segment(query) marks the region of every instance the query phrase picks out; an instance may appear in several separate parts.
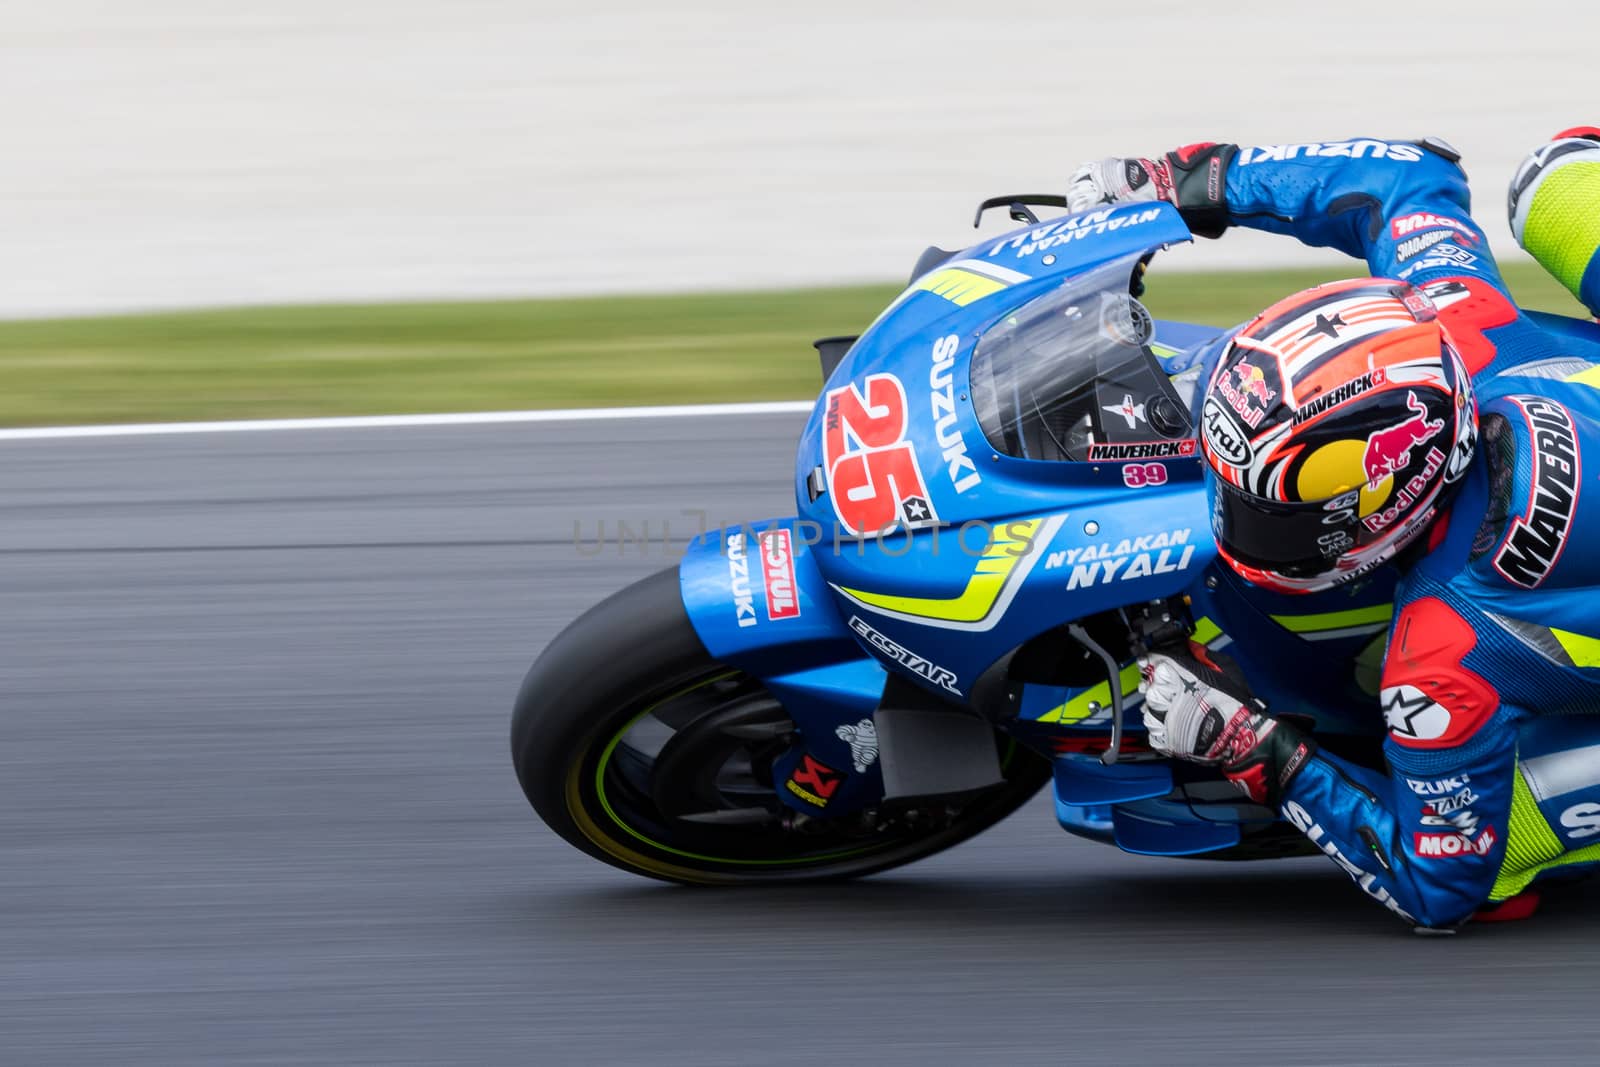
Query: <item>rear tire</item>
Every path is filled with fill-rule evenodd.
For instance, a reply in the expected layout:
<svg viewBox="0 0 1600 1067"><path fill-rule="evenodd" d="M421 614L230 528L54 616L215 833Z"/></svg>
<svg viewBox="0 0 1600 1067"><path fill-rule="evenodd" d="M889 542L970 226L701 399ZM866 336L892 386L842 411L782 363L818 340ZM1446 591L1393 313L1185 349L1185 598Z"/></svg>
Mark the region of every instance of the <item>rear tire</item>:
<svg viewBox="0 0 1600 1067"><path fill-rule="evenodd" d="M1006 781L960 802L960 807L933 828L876 830L850 818L808 821L805 830L794 830L771 789L770 761L788 742L739 743L716 733L716 723L739 717L779 732L788 718L755 677L713 661L695 632L682 603L676 569L650 576L603 601L558 635L531 668L516 699L511 732L512 756L519 782L538 815L562 838L597 859L637 874L685 884L724 885L829 880L855 877L902 865L944 850L986 829L1019 807L1050 777L1047 761L997 735ZM684 749L700 742L704 766L688 796L663 801L661 777L683 778ZM741 814L759 818L762 805L772 810L771 819L753 824L737 822ZM693 822L665 807L700 812ZM721 803L723 811L703 814L706 803ZM683 743L648 741L666 735ZM656 753L666 755L656 776Z"/></svg>

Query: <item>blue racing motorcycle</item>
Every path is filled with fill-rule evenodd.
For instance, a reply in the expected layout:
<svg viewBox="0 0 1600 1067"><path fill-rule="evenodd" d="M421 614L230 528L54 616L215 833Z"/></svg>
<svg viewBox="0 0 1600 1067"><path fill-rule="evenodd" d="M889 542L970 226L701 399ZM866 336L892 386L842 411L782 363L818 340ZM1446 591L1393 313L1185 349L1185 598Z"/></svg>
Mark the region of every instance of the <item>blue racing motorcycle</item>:
<svg viewBox="0 0 1600 1067"><path fill-rule="evenodd" d="M1065 206L1059 197L998 197L978 208L1005 207L1023 228L957 253L928 249L908 286L861 336L818 341L826 384L799 442L795 478L798 515L711 532L692 544L680 566L625 588L571 624L535 662L518 693L510 736L518 779L540 817L571 844L616 867L675 882L729 884L845 878L901 865L942 850L993 825L1049 782L1062 828L1142 854L1251 860L1313 851L1303 835L1202 767L1163 760L1143 744L1135 660L1146 649L1186 638L1232 654L1276 715L1294 717L1330 751L1377 766L1382 722L1374 702L1395 577L1386 570L1317 597L1244 596L1240 580L1215 561L1193 416L1202 344L1220 331L1153 319L1139 300L1151 257L1192 236L1175 209L1163 203L1120 206L1040 221L1033 206Z"/></svg>

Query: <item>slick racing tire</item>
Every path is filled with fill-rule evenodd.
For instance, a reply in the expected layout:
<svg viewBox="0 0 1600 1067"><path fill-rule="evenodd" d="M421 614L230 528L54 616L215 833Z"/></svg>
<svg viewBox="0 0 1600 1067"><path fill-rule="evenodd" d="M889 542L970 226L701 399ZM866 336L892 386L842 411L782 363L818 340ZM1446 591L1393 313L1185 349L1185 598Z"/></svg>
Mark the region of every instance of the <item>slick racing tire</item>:
<svg viewBox="0 0 1600 1067"><path fill-rule="evenodd" d="M851 878L899 866L947 849L996 823L1029 799L1049 777L1049 762L997 735L1005 781L987 790L887 824L855 816L835 820L798 817L776 798L770 765L794 744L794 723L755 677L712 660L685 613L675 568L644 579L597 605L558 636L531 667L516 699L511 731L512 757L521 787L543 821L570 844L613 866L656 879L698 885L773 884Z"/></svg>

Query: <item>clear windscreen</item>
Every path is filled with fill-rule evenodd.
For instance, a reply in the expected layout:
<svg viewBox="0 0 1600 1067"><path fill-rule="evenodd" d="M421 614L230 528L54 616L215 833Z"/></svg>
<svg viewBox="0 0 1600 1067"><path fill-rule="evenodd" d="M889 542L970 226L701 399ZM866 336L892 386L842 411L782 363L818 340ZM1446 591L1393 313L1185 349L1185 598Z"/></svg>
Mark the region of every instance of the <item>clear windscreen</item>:
<svg viewBox="0 0 1600 1067"><path fill-rule="evenodd" d="M1081 461L1106 458L1192 454L1192 443L1184 450L1165 444L1192 438L1189 414L1151 350L1153 319L1129 290L1140 257L1134 256L1095 268L1020 307L991 327L978 343L971 363L971 386L975 409L984 432L994 450L1018 458Z"/></svg>

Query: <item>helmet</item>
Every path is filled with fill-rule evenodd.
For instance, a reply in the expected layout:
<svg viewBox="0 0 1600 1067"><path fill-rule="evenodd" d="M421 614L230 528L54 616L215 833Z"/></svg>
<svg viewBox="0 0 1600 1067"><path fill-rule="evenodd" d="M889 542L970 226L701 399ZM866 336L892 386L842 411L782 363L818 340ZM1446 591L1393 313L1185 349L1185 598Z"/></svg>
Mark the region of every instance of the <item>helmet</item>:
<svg viewBox="0 0 1600 1067"><path fill-rule="evenodd" d="M1316 592L1372 572L1417 537L1441 511L1467 468L1477 436L1477 414L1468 372L1426 295L1404 282L1365 278L1319 285L1269 307L1234 336L1211 373L1201 410L1201 448L1207 463L1213 528L1222 558L1248 582L1281 592Z"/></svg>

